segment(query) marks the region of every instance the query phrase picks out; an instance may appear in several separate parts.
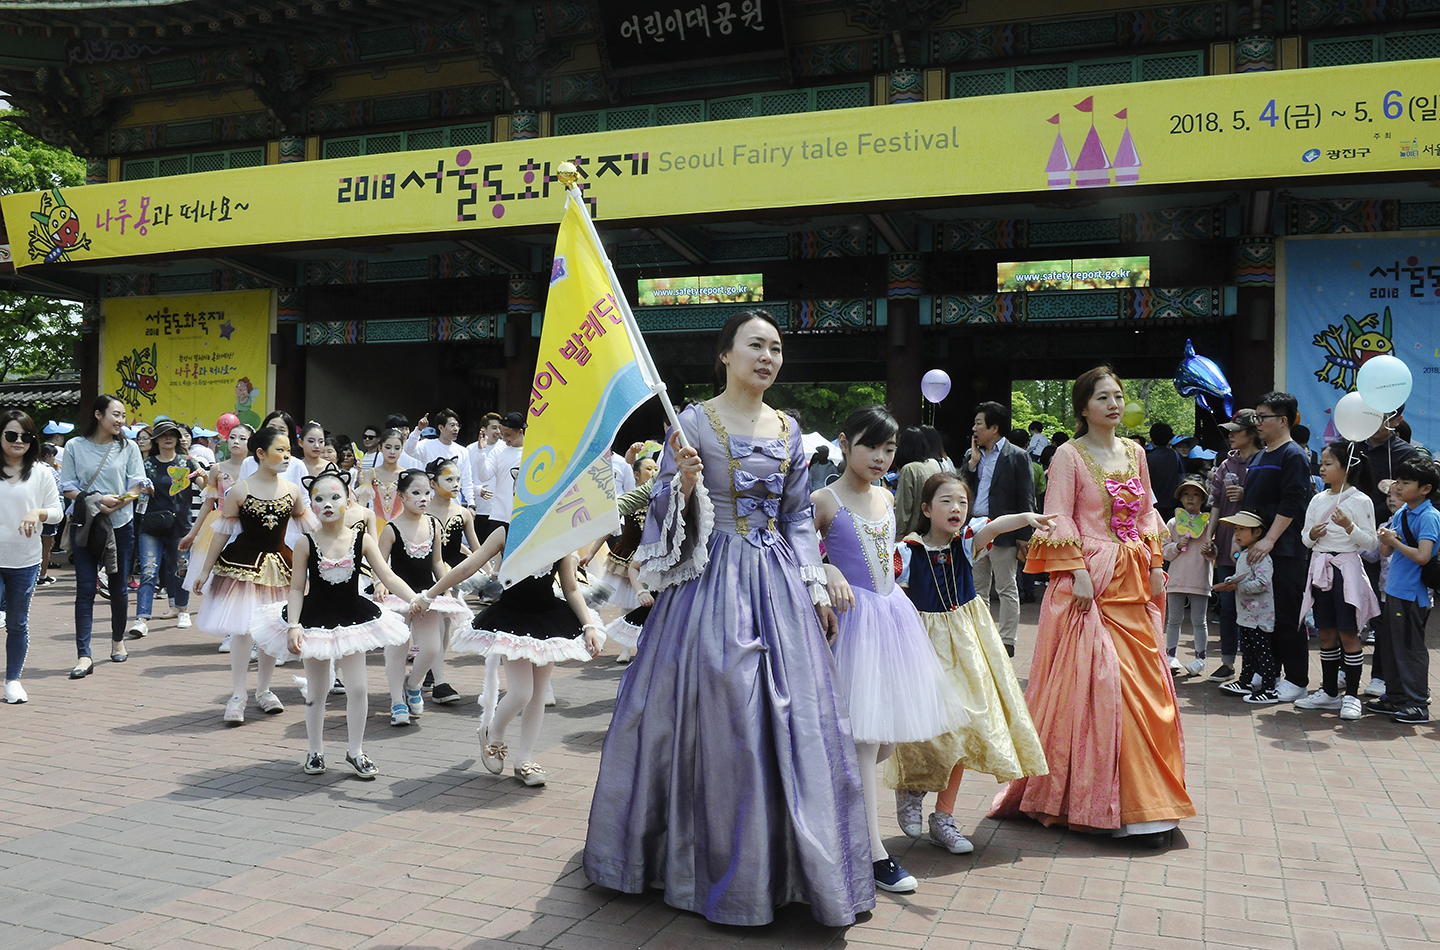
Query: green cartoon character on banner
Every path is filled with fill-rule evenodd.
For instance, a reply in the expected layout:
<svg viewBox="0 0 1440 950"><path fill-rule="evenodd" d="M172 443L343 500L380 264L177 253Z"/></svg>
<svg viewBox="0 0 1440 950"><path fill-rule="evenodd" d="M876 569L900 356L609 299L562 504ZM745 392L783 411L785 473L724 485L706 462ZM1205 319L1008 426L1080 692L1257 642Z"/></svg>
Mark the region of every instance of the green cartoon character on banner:
<svg viewBox="0 0 1440 950"><path fill-rule="evenodd" d="M77 250L90 250L91 240L82 233L77 213L67 204L57 188L40 196L40 212L32 212L31 216L37 224L30 231L28 248L31 256L48 264L64 259Z"/></svg>
<svg viewBox="0 0 1440 950"><path fill-rule="evenodd" d="M1372 313L1357 321L1347 313L1343 319L1343 326L1333 325L1314 336L1312 344L1325 352L1324 365L1314 374L1319 381L1329 383L1340 392L1349 392L1354 386L1356 374L1364 363L1375 356L1393 354L1391 310L1387 306L1381 323L1380 314Z"/></svg>
<svg viewBox="0 0 1440 950"><path fill-rule="evenodd" d="M157 402L154 392L158 385L157 356L157 344L153 344L145 350L133 349L131 354L117 360L116 369L122 383L117 395L129 408L138 410L142 396L152 406Z"/></svg>

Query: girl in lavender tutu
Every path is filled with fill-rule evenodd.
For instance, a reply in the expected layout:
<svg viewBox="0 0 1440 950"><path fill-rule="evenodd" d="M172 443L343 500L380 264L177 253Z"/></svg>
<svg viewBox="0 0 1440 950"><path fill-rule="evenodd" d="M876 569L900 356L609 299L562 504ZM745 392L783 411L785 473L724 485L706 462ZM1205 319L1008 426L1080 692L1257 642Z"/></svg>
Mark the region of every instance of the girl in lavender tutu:
<svg viewBox="0 0 1440 950"><path fill-rule="evenodd" d="M314 775L326 771L323 753L324 704L332 679L332 664L340 670L346 685L348 739L346 761L361 779L374 779L380 771L362 748L368 704L365 652L409 642L410 631L401 615L382 608L359 591L361 558L394 595L411 604L417 596L380 555L376 541L361 524L345 525L350 483L349 473L330 468L315 476L301 479L320 526L298 538L294 548L294 570L286 601L264 606L250 628L259 650L274 657L299 656L305 665L306 731L310 748L303 771Z"/></svg>
<svg viewBox="0 0 1440 950"><path fill-rule="evenodd" d="M836 687L849 699L850 719L859 763L876 887L893 892L913 891L918 882L889 856L880 834L876 785L876 765L890 756L899 742L921 742L965 725L970 717L948 681L914 606L894 580L895 515L890 493L874 484L890 469L896 450L897 422L882 405L857 408L844 423L839 438L847 467L839 480L812 493L816 527L826 542L828 593L839 618L839 633L832 645L837 667Z"/></svg>

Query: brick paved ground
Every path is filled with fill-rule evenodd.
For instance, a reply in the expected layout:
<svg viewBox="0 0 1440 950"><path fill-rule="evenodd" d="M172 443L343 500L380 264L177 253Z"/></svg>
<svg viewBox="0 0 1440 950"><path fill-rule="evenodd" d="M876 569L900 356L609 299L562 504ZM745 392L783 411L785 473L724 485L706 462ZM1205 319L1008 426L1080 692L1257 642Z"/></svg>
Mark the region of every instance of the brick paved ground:
<svg viewBox="0 0 1440 950"><path fill-rule="evenodd" d="M291 664L276 677L287 712L226 729L220 717L229 689L228 659L200 634L159 621L122 666L102 658L90 679L72 683L71 578L37 594L27 684L31 703L0 708L4 728L0 777L0 947L10 950L49 948L395 948L846 947L1107 947L1415 948L1440 944L1440 879L1433 854L1440 845L1440 724L1400 728L1377 716L1352 724L1285 706L1255 709L1220 696L1209 683L1180 688L1187 737L1188 779L1201 817L1184 822L1173 849L1161 853L1014 821L1003 825L981 819L995 785L978 775L963 786L956 812L978 847L974 855L954 856L900 835L887 806L881 816L894 855L923 882L913 896L881 895L876 911L846 931L820 928L802 907L785 909L773 926L754 930L716 926L667 907L657 895L626 896L590 886L579 869L592 783L621 668L610 660L564 667L555 678L561 704L547 715L540 757L552 776L548 788L531 790L482 770L474 732L481 667L471 658L455 662L452 681L468 695L465 704L431 709L412 729L390 729L379 657L370 659L372 725L365 745L384 775L365 784L338 767L317 778L300 773L305 728ZM328 760L343 762L343 700L330 702ZM1022 629L1022 676L1034 628Z"/></svg>

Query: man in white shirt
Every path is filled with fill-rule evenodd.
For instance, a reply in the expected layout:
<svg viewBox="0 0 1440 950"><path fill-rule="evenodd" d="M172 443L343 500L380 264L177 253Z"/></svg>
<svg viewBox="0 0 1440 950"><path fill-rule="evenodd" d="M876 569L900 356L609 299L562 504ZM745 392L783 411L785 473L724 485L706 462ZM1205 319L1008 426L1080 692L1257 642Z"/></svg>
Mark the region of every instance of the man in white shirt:
<svg viewBox="0 0 1440 950"><path fill-rule="evenodd" d="M492 412L486 414L482 419L477 441L467 448L472 471L472 481L475 491L474 507L477 535L483 540L483 532L489 529L489 516L492 505L489 483L492 472L494 447L499 443L499 414Z"/></svg>
<svg viewBox="0 0 1440 950"><path fill-rule="evenodd" d="M1038 420L1033 420L1028 427L1030 435L1027 447L1027 454L1035 461L1040 461L1041 455L1049 444L1049 440L1043 433L1043 423Z"/></svg>
<svg viewBox="0 0 1440 950"><path fill-rule="evenodd" d="M428 415L421 418L419 424L411 433L404 450L421 461L420 467L425 467L437 459L448 458L455 461L461 477L461 492L459 502L465 505L474 505L475 489L473 481L474 469L467 447L457 441L461 429L459 417L453 410L443 409L436 413L435 426L437 438L421 440L421 432L430 425Z"/></svg>
<svg viewBox="0 0 1440 950"><path fill-rule="evenodd" d="M523 456L523 443L526 420L524 412L511 411L500 420L501 441L496 444L493 456L493 473L490 487L492 491L490 518L493 526L508 525L512 515L516 479Z"/></svg>
<svg viewBox="0 0 1440 950"><path fill-rule="evenodd" d="M192 430L192 442L188 453L190 457L208 469L216 463L216 459L213 449L213 440L219 433L196 425Z"/></svg>

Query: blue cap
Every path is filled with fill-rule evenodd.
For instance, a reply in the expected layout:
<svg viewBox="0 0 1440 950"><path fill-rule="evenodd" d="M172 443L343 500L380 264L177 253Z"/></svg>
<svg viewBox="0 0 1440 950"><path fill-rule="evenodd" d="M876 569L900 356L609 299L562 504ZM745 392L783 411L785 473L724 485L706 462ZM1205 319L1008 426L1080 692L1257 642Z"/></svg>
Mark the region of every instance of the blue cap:
<svg viewBox="0 0 1440 950"><path fill-rule="evenodd" d="M1193 441L1195 437L1192 435L1176 435L1172 440L1170 444L1173 447L1185 441Z"/></svg>
<svg viewBox="0 0 1440 950"><path fill-rule="evenodd" d="M67 434L73 431L75 428L74 424L56 421L52 420L45 425L42 431L45 435Z"/></svg>
<svg viewBox="0 0 1440 950"><path fill-rule="evenodd" d="M195 425L191 430L192 436L196 438L201 438L218 437L218 431L207 429L201 426Z"/></svg>
<svg viewBox="0 0 1440 950"><path fill-rule="evenodd" d="M1187 458L1195 459L1212 460L1217 457L1217 452L1213 450L1209 450L1197 445L1191 449Z"/></svg>

